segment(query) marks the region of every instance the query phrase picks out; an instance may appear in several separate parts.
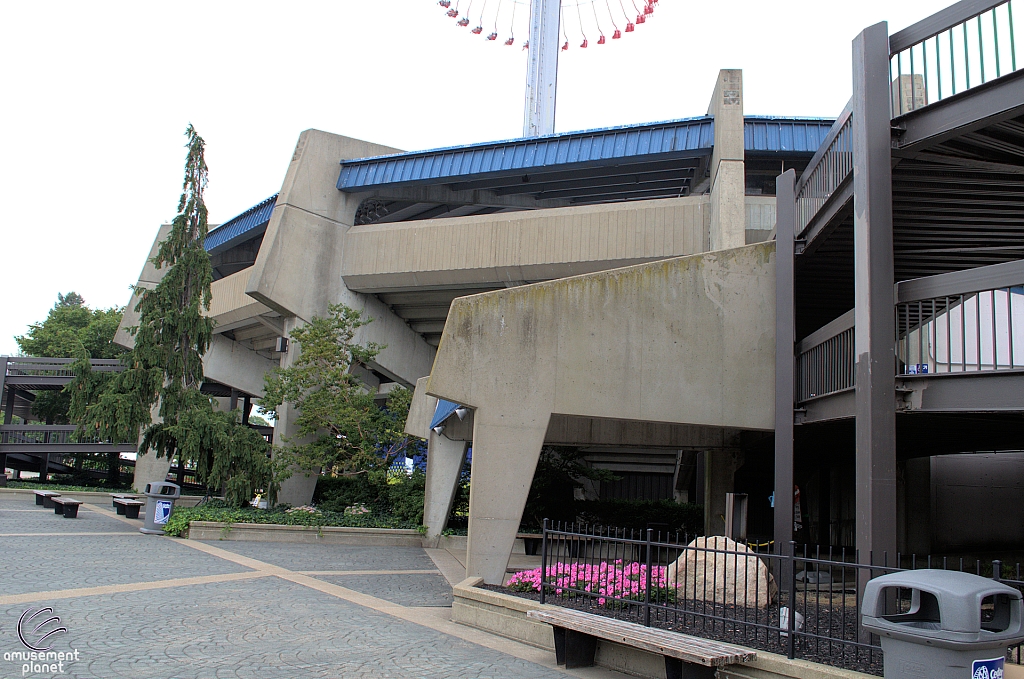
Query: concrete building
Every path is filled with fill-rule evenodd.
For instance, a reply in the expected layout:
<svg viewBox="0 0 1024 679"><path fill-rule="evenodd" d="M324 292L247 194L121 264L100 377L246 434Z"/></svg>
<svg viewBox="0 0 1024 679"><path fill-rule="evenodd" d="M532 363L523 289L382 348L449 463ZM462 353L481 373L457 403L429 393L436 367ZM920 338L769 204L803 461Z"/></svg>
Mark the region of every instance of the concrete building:
<svg viewBox="0 0 1024 679"><path fill-rule="evenodd" d="M1024 211L1024 78L1014 65L943 91L940 72L914 73L911 50L940 49L934 38L1006 3L967 0L890 37L885 23L865 29L853 43L852 101L836 120L745 117L741 71L721 71L705 117L407 153L317 131L303 132L279 194L211 232L207 242L218 272L212 309L219 337L207 360L207 377L237 393L258 396L263 371L293 361L298 349L277 339L339 300L374 316L359 338L388 345L374 364L360 367L368 387L386 392L390 384L417 385L408 431L429 440L425 523L433 536L443 531L468 446L473 449L467 573L493 583L502 580L541 448L544 444L576 445L591 464L648 479L654 496L699 497L705 508L705 531L721 533L727 491L749 493L752 530L782 547L793 541L857 548L861 561L890 562L901 549L922 552L969 544L970 520L937 530L937 522L978 510L986 475L998 474L1001 497L1016 497L1024 483L1020 455L1024 406ZM316 475L296 475L282 498L297 505L310 499ZM1009 523L1022 503L981 515ZM277 432L288 437L290 416L284 411ZM146 269L140 282L149 285L158 273ZM994 531L1012 542L1019 530Z"/></svg>
<svg viewBox="0 0 1024 679"><path fill-rule="evenodd" d="M217 321L215 341L204 363L208 385L240 399L261 397L262 375L276 365L288 366L299 348L278 343L295 327L339 301L364 310L376 320L361 330L359 339L388 346L361 377L384 395L393 383L412 386L429 374L452 301L460 297L766 240L774 223L774 177L782 168L803 168L831 125L832 120L743 117L741 72L721 71L707 115L696 118L409 154L312 129L302 133L280 192L211 231L206 242L216 272L210 313ZM616 456L628 445L633 460L616 466L672 477L681 448L672 438L643 443L623 434L591 440L596 455ZM298 474L286 483L281 499L298 505L309 501L317 477ZM139 479L162 478L168 463L141 456ZM160 272L147 263L138 282L143 287L155 285ZM285 409L274 434L279 442L290 435L290 417ZM128 347L132 337L124 330L138 320L128 312L116 340ZM157 235L154 246L165 236L166 226Z"/></svg>

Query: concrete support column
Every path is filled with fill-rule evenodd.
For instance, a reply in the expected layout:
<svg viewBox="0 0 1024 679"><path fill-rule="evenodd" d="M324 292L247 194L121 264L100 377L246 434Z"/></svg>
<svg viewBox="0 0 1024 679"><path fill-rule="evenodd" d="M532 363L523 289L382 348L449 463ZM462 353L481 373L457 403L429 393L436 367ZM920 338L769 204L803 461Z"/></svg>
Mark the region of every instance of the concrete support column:
<svg viewBox="0 0 1024 679"><path fill-rule="evenodd" d="M278 497L278 502L298 506L308 505L312 500L320 468L307 470L293 469L290 477L282 482ZM279 445L286 446L303 442L297 439L297 426L294 422L299 413L295 408L284 404L277 410L278 418L275 424L275 441ZM299 357L301 349L298 343L289 341L288 351L281 355L280 364L281 368L291 367ZM300 326L304 322L295 315L283 319L286 336L290 336L291 331Z"/></svg>
<svg viewBox="0 0 1024 679"><path fill-rule="evenodd" d="M482 577L487 584L502 584L543 443L550 415L532 417L521 411L527 407L525 403L519 403L517 412L506 412L500 408L479 408L474 412L473 455L467 559L467 577Z"/></svg>
<svg viewBox="0 0 1024 679"><path fill-rule="evenodd" d="M795 258L794 244L796 227L795 192L795 171L789 170L778 177L776 183L777 216L776 227L776 319L775 394L775 441L774 536L776 553L783 553L793 538L794 436L795 376Z"/></svg>
<svg viewBox="0 0 1024 679"><path fill-rule="evenodd" d="M744 134L742 72L738 69L727 69L720 72L708 112L714 119L714 148L710 166L711 178L711 211L710 250L719 250L740 247L746 244L745 228L746 214L744 201L745 191Z"/></svg>
<svg viewBox="0 0 1024 679"><path fill-rule="evenodd" d="M705 535L724 535L725 525L726 494L734 491L734 479L736 471L743 465L744 453L739 448L724 448L705 452L706 467L704 508L705 526Z"/></svg>
<svg viewBox="0 0 1024 679"><path fill-rule="evenodd" d="M461 472L465 462L468 445L467 441L453 441L444 436L431 431L428 440L428 445L423 525L427 526L427 537L432 540L438 539L445 528L451 511Z"/></svg>
<svg viewBox="0 0 1024 679"><path fill-rule="evenodd" d="M895 329L893 305L894 261L893 256L889 57L887 24L882 22L864 30L853 42L854 249L855 283L856 431L856 542L861 562L882 563L886 553L891 564L895 558L897 547L896 513L895 348Z"/></svg>

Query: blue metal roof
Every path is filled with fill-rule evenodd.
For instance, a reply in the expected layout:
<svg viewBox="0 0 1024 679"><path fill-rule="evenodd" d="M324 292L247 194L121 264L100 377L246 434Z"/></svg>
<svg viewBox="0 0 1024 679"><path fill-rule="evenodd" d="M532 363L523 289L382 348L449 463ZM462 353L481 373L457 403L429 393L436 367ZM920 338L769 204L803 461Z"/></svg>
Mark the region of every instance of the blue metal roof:
<svg viewBox="0 0 1024 679"><path fill-rule="evenodd" d="M369 188L397 184L428 183L446 183L482 175L518 174L576 167L597 167L628 162L639 162L646 158L670 159L710 154L714 140L713 117L701 117L664 122L564 133L529 139L519 139L344 161L338 183L338 189L349 192L365 191Z"/></svg>
<svg viewBox="0 0 1024 679"><path fill-rule="evenodd" d="M278 194L275 194L209 232L204 242L205 249L212 255L226 250L241 242L248 240L264 232L272 214Z"/></svg>
<svg viewBox="0 0 1024 679"><path fill-rule="evenodd" d="M745 117L744 146L746 152L784 153L789 152L814 154L825 139L835 120L829 119L801 118Z"/></svg>

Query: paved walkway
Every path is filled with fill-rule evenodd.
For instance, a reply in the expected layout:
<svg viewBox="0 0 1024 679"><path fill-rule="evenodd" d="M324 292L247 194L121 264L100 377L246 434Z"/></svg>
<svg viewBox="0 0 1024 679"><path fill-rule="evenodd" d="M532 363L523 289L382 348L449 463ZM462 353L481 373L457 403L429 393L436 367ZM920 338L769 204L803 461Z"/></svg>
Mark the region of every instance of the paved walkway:
<svg viewBox="0 0 1024 679"><path fill-rule="evenodd" d="M24 670L22 660L0 655L0 678L28 676L35 677L201 679L301 679L306 677L467 678L522 679L569 676L607 679L624 676L598 668L568 671L554 667L553 654L450 622L451 587L427 551L417 548L192 541L139 534L139 521L125 519L98 505L83 505L77 520L67 520L33 504L32 496L0 494L0 654L28 651L18 637L18 622L26 610L51 607L68 633L55 636L54 651L79 652L57 672Z"/></svg>

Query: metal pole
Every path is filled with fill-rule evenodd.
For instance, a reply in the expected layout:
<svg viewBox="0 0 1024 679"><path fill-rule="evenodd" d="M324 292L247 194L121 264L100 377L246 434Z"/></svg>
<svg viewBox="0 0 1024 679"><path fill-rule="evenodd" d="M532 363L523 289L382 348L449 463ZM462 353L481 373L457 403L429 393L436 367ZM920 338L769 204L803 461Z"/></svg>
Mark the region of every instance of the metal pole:
<svg viewBox="0 0 1024 679"><path fill-rule="evenodd" d="M795 240L796 220L795 187L796 176L794 170L789 170L776 178L777 217L776 232L776 319L775 428L774 538L776 554L785 555L785 546L792 539L794 522L793 496L795 369ZM787 582L785 567L788 562L784 561L778 575L782 583Z"/></svg>
<svg viewBox="0 0 1024 679"><path fill-rule="evenodd" d="M546 596L545 591L546 590L545 583L547 568L548 540L548 525L549 521L546 517L543 521L542 532L541 561L540 594L540 604L544 605Z"/></svg>
<svg viewBox="0 0 1024 679"><path fill-rule="evenodd" d="M559 40L560 0L531 0L530 32L528 40L528 69L526 91L526 102L524 120L524 137L534 137L554 133L557 71L559 51Z"/></svg>
<svg viewBox="0 0 1024 679"><path fill-rule="evenodd" d="M864 30L853 42L854 235L856 394L856 484L857 546L861 555L897 553L896 502L895 356L896 334L893 293L894 277L891 152L889 104L889 49L887 24L882 22Z"/></svg>
<svg viewBox="0 0 1024 679"><path fill-rule="evenodd" d="M796 571L795 567L796 545L796 541L789 541L788 565L787 569L789 574L789 588L787 630L788 630L787 645L787 657L792 660L795 656L796 605Z"/></svg>
<svg viewBox="0 0 1024 679"><path fill-rule="evenodd" d="M651 627L651 589L652 579L651 574L653 562L652 559L652 539L653 529L648 528L646 531L646 539L645 543L646 553L645 600L644 598L645 614L645 626Z"/></svg>

